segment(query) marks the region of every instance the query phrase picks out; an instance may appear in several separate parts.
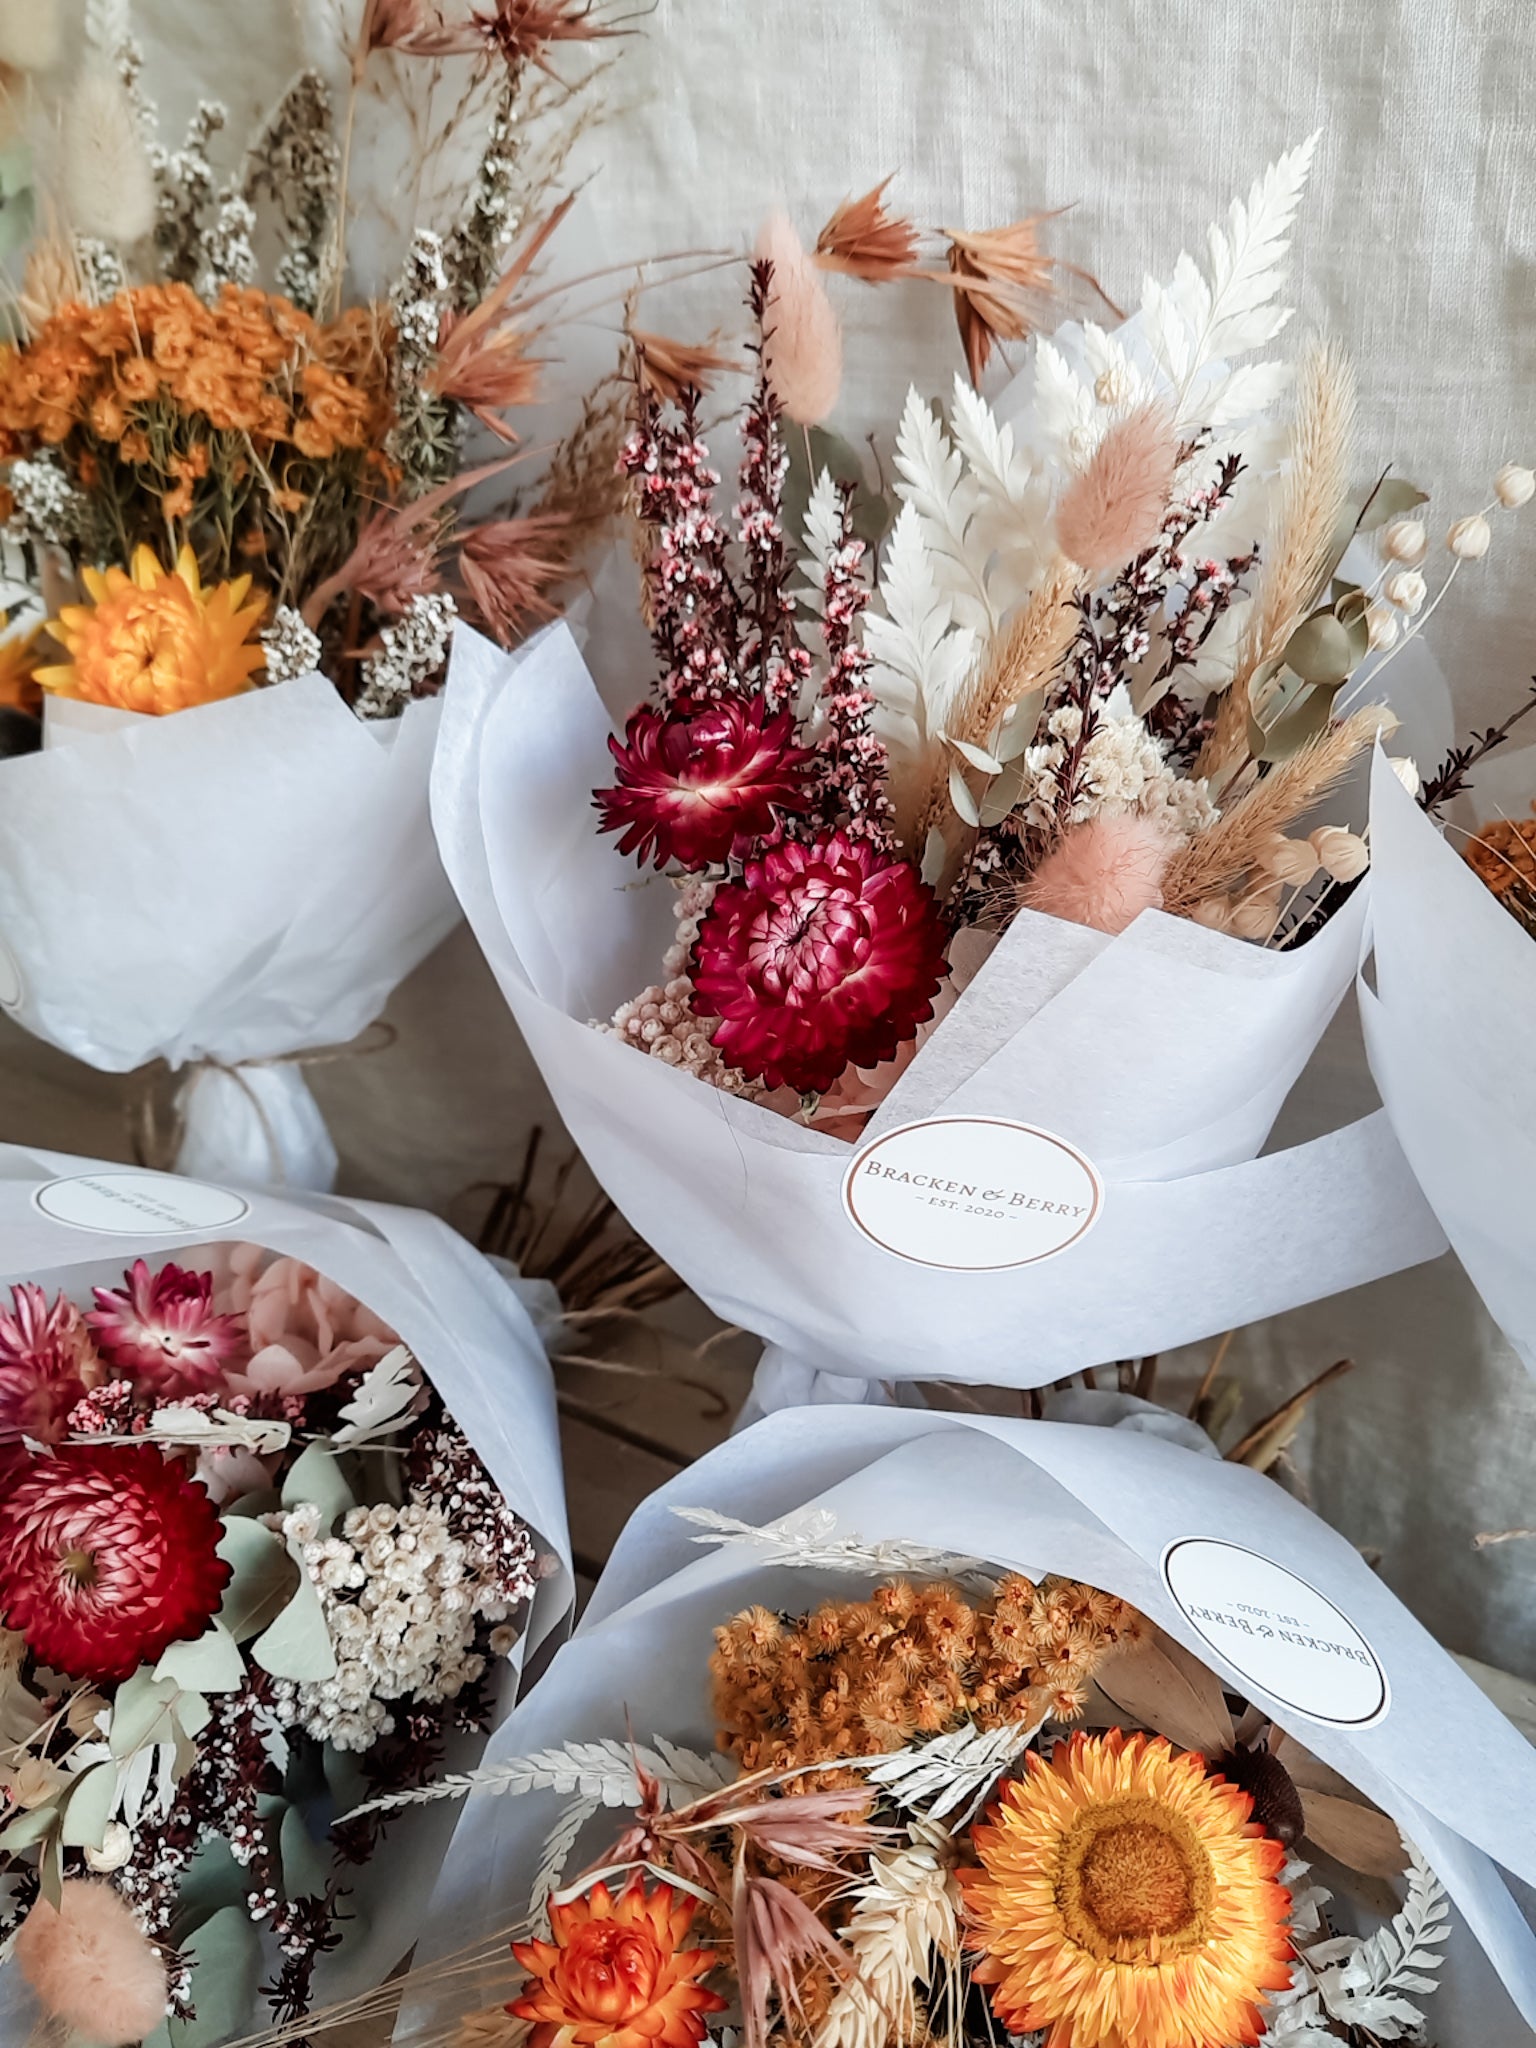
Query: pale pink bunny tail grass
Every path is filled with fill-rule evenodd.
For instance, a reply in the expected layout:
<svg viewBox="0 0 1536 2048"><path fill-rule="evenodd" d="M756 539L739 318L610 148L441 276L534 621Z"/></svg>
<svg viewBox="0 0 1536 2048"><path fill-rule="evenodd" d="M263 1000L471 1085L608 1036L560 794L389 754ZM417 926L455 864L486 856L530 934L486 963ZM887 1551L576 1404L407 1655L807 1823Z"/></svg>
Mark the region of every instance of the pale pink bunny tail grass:
<svg viewBox="0 0 1536 2048"><path fill-rule="evenodd" d="M1103 814L1068 828L1023 887L1020 900L1031 909L1115 935L1125 930L1143 910L1162 907L1162 881L1180 841L1160 824L1133 813Z"/></svg>
<svg viewBox="0 0 1536 2048"><path fill-rule="evenodd" d="M63 2023L92 2048L125 2048L149 2035L166 2015L168 1988L164 1962L138 1926L129 1908L106 1883L72 1879L63 1883L59 1909L39 1898L14 1938L13 1960L47 2014Z"/></svg>
<svg viewBox="0 0 1536 2048"><path fill-rule="evenodd" d="M819 423L830 414L838 397L842 372L842 338L837 318L821 277L787 217L778 211L767 218L758 238L757 254L773 266L765 319L764 365L770 386L789 417L804 427Z"/></svg>
<svg viewBox="0 0 1536 2048"><path fill-rule="evenodd" d="M1057 511L1057 536L1061 552L1095 576L1106 576L1124 567L1156 541L1168 502L1179 448L1172 418L1160 405L1146 405L1116 421L1105 434L1087 469L1066 488Z"/></svg>

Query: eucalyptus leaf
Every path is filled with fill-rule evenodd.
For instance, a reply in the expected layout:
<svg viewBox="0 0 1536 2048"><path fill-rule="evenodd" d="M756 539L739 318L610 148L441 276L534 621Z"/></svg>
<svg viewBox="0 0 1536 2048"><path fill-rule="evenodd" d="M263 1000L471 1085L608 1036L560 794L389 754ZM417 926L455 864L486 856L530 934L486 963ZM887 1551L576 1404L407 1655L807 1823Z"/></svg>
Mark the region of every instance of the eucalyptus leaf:
<svg viewBox="0 0 1536 2048"><path fill-rule="evenodd" d="M1332 714L1332 691L1314 688L1261 736L1262 746L1254 750L1256 758L1273 763L1287 759L1326 728Z"/></svg>
<svg viewBox="0 0 1536 2048"><path fill-rule="evenodd" d="M979 807L980 823L985 828L993 827L1006 818L1022 798L1029 773L1022 763L1015 763L998 776L984 793Z"/></svg>
<svg viewBox="0 0 1536 2048"><path fill-rule="evenodd" d="M211 1710L201 1692L187 1688L179 1693L173 1705L173 1716L181 1737L194 1738L203 1731L211 1718ZM182 1745L179 1739L177 1745L179 1758Z"/></svg>
<svg viewBox="0 0 1536 2048"><path fill-rule="evenodd" d="M288 1471L281 1491L282 1506L289 1509L308 1503L319 1507L327 1529L341 1515L358 1504L342 1473L338 1460L327 1443L316 1441L307 1447Z"/></svg>
<svg viewBox="0 0 1536 2048"><path fill-rule="evenodd" d="M1285 670L1285 662L1283 656L1271 658L1257 665L1249 678L1248 689L1250 707L1257 710L1263 707L1271 687Z"/></svg>
<svg viewBox="0 0 1536 2048"><path fill-rule="evenodd" d="M257 1488L225 1504L220 1511L227 1524L232 1518L246 1520L281 1510L281 1498L277 1488Z"/></svg>
<svg viewBox="0 0 1536 2048"><path fill-rule="evenodd" d="M171 1740L175 1732L170 1711L179 1689L173 1680L157 1680L148 1667L141 1667L119 1686L115 1695L109 1726L108 1738L112 1755L121 1761L151 1742Z"/></svg>
<svg viewBox="0 0 1536 2048"><path fill-rule="evenodd" d="M234 1573L219 1610L218 1621L238 1643L268 1626L290 1599L298 1575L284 1539L258 1522L226 1518L217 1553L231 1564Z"/></svg>
<svg viewBox="0 0 1536 2048"><path fill-rule="evenodd" d="M1000 763L1006 764L1017 758L1034 740L1045 698L1046 691L1042 688L1028 693L1009 709L992 737L992 751Z"/></svg>
<svg viewBox="0 0 1536 2048"><path fill-rule="evenodd" d="M1308 684L1327 686L1340 684L1347 679L1358 659L1349 630L1332 610L1316 611L1293 631L1285 647L1284 662Z"/></svg>
<svg viewBox="0 0 1536 2048"><path fill-rule="evenodd" d="M244 1683L246 1675L244 1661L233 1635L216 1617L200 1638L171 1645L163 1654L155 1668L155 1678L170 1678L186 1689L203 1694L234 1691Z"/></svg>
<svg viewBox="0 0 1536 2048"><path fill-rule="evenodd" d="M182 1953L193 1965L191 1993L196 2015L192 2020L171 2019L148 2040L164 2048L206 2048L249 2031L261 1962L257 1931L241 1905L219 1909L190 1936Z"/></svg>
<svg viewBox="0 0 1536 2048"><path fill-rule="evenodd" d="M58 1911L62 1902L63 1870L62 1846L56 1833L51 1833L43 1843L38 1864L39 1888L41 1898Z"/></svg>
<svg viewBox="0 0 1536 2048"><path fill-rule="evenodd" d="M336 1660L318 1592L297 1554L294 1561L300 1564L299 1581L295 1593L268 1628L252 1644L250 1653L255 1662L274 1676L318 1683L335 1675Z"/></svg>
<svg viewBox="0 0 1536 2048"><path fill-rule="evenodd" d="M929 829L924 847L920 871L921 879L931 887L936 887L948 857L948 848L942 831L937 825Z"/></svg>
<svg viewBox="0 0 1536 2048"><path fill-rule="evenodd" d="M116 1763L105 1761L90 1767L76 1778L64 1804L60 1837L63 1845L74 1848L100 1848L117 1803L118 1769Z"/></svg>
<svg viewBox="0 0 1536 2048"><path fill-rule="evenodd" d="M172 1934L177 1947L183 1946L192 1932L224 1907L243 1905L250 1887L249 1871L237 1861L223 1836L214 1835L203 1838L178 1887Z"/></svg>
<svg viewBox="0 0 1536 2048"><path fill-rule="evenodd" d="M957 751L968 764L989 775L1001 773L1004 763L985 749L970 742L952 738L946 735L946 743Z"/></svg>
<svg viewBox="0 0 1536 2048"><path fill-rule="evenodd" d="M974 827L979 825L979 811L966 781L964 771L958 761L950 764L949 777L949 793L952 807L964 823Z"/></svg>
<svg viewBox="0 0 1536 2048"><path fill-rule="evenodd" d="M331 1875L333 1858L329 1844L316 1842L309 1832L300 1809L294 1805L286 1805L280 1822L279 1843L285 1894L289 1899L324 1896Z"/></svg>
<svg viewBox="0 0 1536 2048"><path fill-rule="evenodd" d="M18 1813L0 1832L0 1851L12 1852L34 1846L45 1838L59 1820L59 1807L50 1803Z"/></svg>
<svg viewBox="0 0 1536 2048"><path fill-rule="evenodd" d="M1428 494L1407 480L1388 475L1382 478L1362 509L1357 524L1357 530L1361 532L1376 531L1393 519L1404 516L1428 501Z"/></svg>

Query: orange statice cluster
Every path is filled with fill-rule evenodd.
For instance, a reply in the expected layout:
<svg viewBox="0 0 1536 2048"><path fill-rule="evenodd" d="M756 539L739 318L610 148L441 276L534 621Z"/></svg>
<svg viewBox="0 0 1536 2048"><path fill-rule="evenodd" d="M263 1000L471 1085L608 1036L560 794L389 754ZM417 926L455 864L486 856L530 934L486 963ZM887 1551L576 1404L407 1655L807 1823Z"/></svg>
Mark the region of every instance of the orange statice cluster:
<svg viewBox="0 0 1536 2048"><path fill-rule="evenodd" d="M1136 1610L1114 1596L1070 1580L1009 1574L988 1597L972 1602L952 1582L890 1582L862 1601L827 1602L808 1615L785 1618L759 1606L746 1609L717 1631L711 1666L719 1744L747 1770L793 1767L885 1752L970 1722L982 1729L1051 1716L1074 1719L1085 1706L1087 1681L1109 1650L1138 1636L1144 1625Z"/></svg>
<svg viewBox="0 0 1536 2048"><path fill-rule="evenodd" d="M350 483L372 468L384 477L378 449L390 423L386 338L374 307L353 307L329 325L317 322L280 295L226 284L211 305L182 283L152 283L122 292L104 305L64 304L23 344L0 348L0 462L53 447L104 527L86 553L121 560L141 541L164 545L167 528L192 546L204 573L228 573L235 552L258 557L267 551L267 507L287 516L304 512L340 461ZM332 551L351 545L351 526L332 536Z"/></svg>

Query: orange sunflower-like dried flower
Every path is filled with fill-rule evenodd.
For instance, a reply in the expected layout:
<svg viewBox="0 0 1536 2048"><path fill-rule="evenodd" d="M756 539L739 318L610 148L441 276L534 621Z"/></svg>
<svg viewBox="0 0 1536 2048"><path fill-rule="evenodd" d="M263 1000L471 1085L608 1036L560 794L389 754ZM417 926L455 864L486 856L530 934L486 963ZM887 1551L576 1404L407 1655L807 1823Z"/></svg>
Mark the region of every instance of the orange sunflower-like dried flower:
<svg viewBox="0 0 1536 2048"><path fill-rule="evenodd" d="M696 1911L692 1899L660 1883L648 1893L638 1872L615 1898L601 1881L582 1897L550 1904L551 1941L513 1942L511 1952L532 1980L522 1994L506 2006L511 2015L532 2022L527 2048L697 2048L707 2033L705 2015L725 2009L726 2001L700 1982L718 1960L712 1950L683 1948Z"/></svg>
<svg viewBox="0 0 1536 2048"><path fill-rule="evenodd" d="M162 714L224 698L244 690L266 659L262 647L251 638L265 610L265 596L246 605L252 579L246 575L204 590L191 548L183 548L173 569L164 569L149 546L140 546L134 553L131 574L118 567L81 572L91 603L64 607L48 629L67 654L68 661L37 670L40 687L63 695L148 714Z"/></svg>
<svg viewBox="0 0 1536 2048"><path fill-rule="evenodd" d="M870 191L856 199L845 200L833 213L816 240L814 259L822 268L841 272L871 283L888 282L911 272L918 254L918 234L911 220L887 211L883 196L892 179L888 177Z"/></svg>
<svg viewBox="0 0 1536 2048"><path fill-rule="evenodd" d="M1289 1893L1277 1880L1286 1852L1254 1822L1249 1794L1209 1772L1199 1754L1175 1754L1165 1739L1111 1729L1102 1735L1075 1734L1048 1760L1030 1753L1025 1777L1009 1782L987 1823L971 1830L981 1867L961 1870L977 1982L992 1986L992 2010L1011 2035L1043 2032L1049 2048L1251 2048L1263 2033L1265 1994L1290 1985Z"/></svg>

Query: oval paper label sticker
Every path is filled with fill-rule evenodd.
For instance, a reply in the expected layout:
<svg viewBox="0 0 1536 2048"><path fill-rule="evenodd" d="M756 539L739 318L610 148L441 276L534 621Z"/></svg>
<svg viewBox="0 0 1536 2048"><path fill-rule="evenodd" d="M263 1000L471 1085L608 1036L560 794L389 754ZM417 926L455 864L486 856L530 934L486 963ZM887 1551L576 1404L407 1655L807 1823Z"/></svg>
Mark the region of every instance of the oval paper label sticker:
<svg viewBox="0 0 1536 2048"><path fill-rule="evenodd" d="M0 1006L8 1010L14 1010L20 1007L24 993L24 985L19 965L9 945L0 936Z"/></svg>
<svg viewBox="0 0 1536 2048"><path fill-rule="evenodd" d="M176 1176L127 1169L59 1179L45 1184L34 1191L33 1205L52 1219L84 1230L130 1235L204 1231L233 1225L249 1213L249 1203L229 1189Z"/></svg>
<svg viewBox="0 0 1536 2048"><path fill-rule="evenodd" d="M950 1116L897 1127L859 1149L846 1172L841 1191L846 1212L857 1227L885 1250L917 1263L958 1271L997 1271L1025 1265L1059 1254L1084 1235L1101 1213L1103 1185L1092 1164L1065 1140L1035 1127L1002 1119Z"/></svg>
<svg viewBox="0 0 1536 2048"><path fill-rule="evenodd" d="M1363 1727L1383 1719L1391 1702L1386 1674L1365 1638L1333 1603L1302 1579L1272 1561L1241 1546L1214 1539L1191 1539L1172 1544L1163 1556L1163 1577L1176 1604L1200 1635L1236 1672L1253 1681L1274 1700L1312 1720L1340 1727Z"/></svg>

